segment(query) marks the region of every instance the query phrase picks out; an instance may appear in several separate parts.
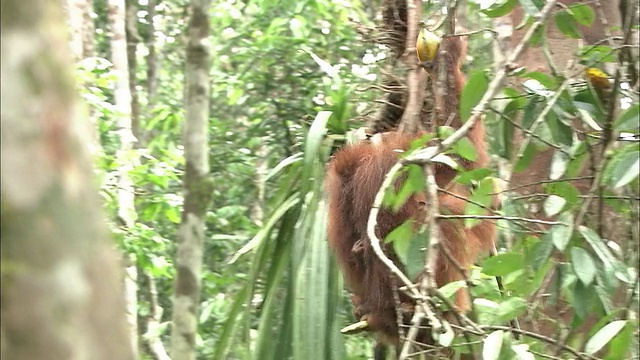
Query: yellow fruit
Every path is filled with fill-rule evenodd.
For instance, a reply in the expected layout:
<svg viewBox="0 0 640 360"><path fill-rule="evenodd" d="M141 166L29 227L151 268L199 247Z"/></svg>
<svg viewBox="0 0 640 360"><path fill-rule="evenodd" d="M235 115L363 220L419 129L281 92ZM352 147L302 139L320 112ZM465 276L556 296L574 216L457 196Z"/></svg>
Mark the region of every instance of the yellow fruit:
<svg viewBox="0 0 640 360"><path fill-rule="evenodd" d="M600 70L596 68L590 67L585 70L585 75L594 88L600 90L607 89L611 87L607 74Z"/></svg>
<svg viewBox="0 0 640 360"><path fill-rule="evenodd" d="M418 35L416 46L417 52L417 56L420 62L433 61L437 52L441 39L435 34L423 28Z"/></svg>

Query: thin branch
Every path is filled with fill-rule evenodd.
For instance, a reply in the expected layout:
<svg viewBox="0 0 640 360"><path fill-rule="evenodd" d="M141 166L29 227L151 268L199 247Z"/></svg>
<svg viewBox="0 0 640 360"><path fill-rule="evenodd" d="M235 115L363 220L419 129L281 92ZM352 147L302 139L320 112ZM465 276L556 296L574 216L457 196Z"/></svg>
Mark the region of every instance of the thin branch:
<svg viewBox="0 0 640 360"><path fill-rule="evenodd" d="M556 90L554 94L548 101L545 107L538 116L529 129L528 128L529 133L533 134L539 125L544 122L546 114L550 111L569 84L570 79L566 79ZM515 157L514 163L518 163L523 157L532 137L530 136L524 138Z"/></svg>
<svg viewBox="0 0 640 360"><path fill-rule="evenodd" d="M559 145L552 143L544 139L540 136L534 133L532 130L526 129L519 123L508 116L502 112L490 106L489 109L500 116L502 118L506 120L511 124L530 137L532 137L545 144L558 150L572 159L572 157L570 153Z"/></svg>
<svg viewBox="0 0 640 360"><path fill-rule="evenodd" d="M497 195L506 192L511 192L522 188L534 186L538 185L551 183L564 182L580 180L586 180L593 179L595 176L581 176L579 177L573 177L554 180L544 180L530 183L510 188L497 192L490 194L491 195Z"/></svg>
<svg viewBox="0 0 640 360"><path fill-rule="evenodd" d="M549 225L559 225L568 226L570 225L562 222L550 221L512 216L490 215L438 215L437 217L441 219L490 219L497 220L518 221L538 224Z"/></svg>
<svg viewBox="0 0 640 360"><path fill-rule="evenodd" d="M400 161L390 169L374 199L373 207L369 215L367 226L367 234L374 252L384 265L388 267L393 274L397 276L408 289L415 298L420 298L421 295L416 286L395 264L392 260L387 257L381 247L381 242L376 233L375 229L377 225L377 219L379 214L386 189L390 188L394 178L403 165Z"/></svg>

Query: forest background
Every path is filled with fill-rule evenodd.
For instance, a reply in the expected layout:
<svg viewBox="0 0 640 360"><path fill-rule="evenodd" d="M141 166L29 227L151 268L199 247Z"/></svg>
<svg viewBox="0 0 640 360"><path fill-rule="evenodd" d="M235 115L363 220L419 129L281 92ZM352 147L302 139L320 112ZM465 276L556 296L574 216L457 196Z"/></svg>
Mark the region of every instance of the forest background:
<svg viewBox="0 0 640 360"><path fill-rule="evenodd" d="M285 359L359 359L371 356L371 337L341 335L339 329L351 321L348 297L326 243L322 181L330 152L346 142L346 134L382 112L389 96L388 79L409 73L417 64L396 59L380 14L397 1L302 0L298 1L109 0L25 1L2 1L2 357L18 359L65 359L85 356L96 359ZM461 352L476 351L484 358L638 358L639 140L637 1L417 1L424 27L441 29L447 9L454 9L459 32L468 32L468 50L463 69L468 80L460 107L470 114L475 105L482 107L492 159L491 168L459 179L478 183L466 220L475 221L493 183L501 186L501 211L493 219L499 225L498 255L478 263L473 275L474 317L478 327L466 337L462 328L446 343ZM522 39L530 48L512 64L508 61ZM422 259L403 258L408 268L422 265ZM494 276L502 276L506 292L497 291ZM407 253L410 243L393 242L397 251ZM491 82L502 72L509 77L494 88ZM482 95L495 90L490 102L481 102ZM509 328L517 318L522 328Z"/></svg>

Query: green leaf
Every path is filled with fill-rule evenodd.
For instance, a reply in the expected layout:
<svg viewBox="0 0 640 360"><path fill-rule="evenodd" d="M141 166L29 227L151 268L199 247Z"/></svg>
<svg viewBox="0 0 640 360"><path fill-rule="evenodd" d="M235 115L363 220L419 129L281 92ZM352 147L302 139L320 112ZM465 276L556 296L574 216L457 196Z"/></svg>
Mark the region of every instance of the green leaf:
<svg viewBox="0 0 640 360"><path fill-rule="evenodd" d="M529 344L514 344L513 346L512 344L512 349L515 354L515 355L514 359L521 360L534 360L537 358L530 352L529 351Z"/></svg>
<svg viewBox="0 0 640 360"><path fill-rule="evenodd" d="M573 141L574 130L569 126L559 119L557 113L561 114L563 110L557 105L553 108L554 110L548 113L545 118L545 122L549 127L553 141L558 144L562 146L569 147L572 145Z"/></svg>
<svg viewBox="0 0 640 360"><path fill-rule="evenodd" d="M518 297L512 297L500 303L497 313L499 317L501 322L506 322L516 318L524 313L527 307L527 303L525 299Z"/></svg>
<svg viewBox="0 0 640 360"><path fill-rule="evenodd" d="M532 125L536 119L545 101L545 98L539 95L530 96L526 104L523 109L523 114L521 124L524 128L529 129Z"/></svg>
<svg viewBox="0 0 640 360"><path fill-rule="evenodd" d="M498 134L496 137L498 141L504 150L503 150L496 154L506 159L511 159L514 145L513 142L515 126L513 122L517 122L521 108L527 103L523 96L509 102L503 110L503 115L509 118L499 121L498 128ZM508 92L504 91L506 95ZM507 119L513 120L511 122Z"/></svg>
<svg viewBox="0 0 640 360"><path fill-rule="evenodd" d="M578 175L582 169L584 162L587 157L589 153L586 149L587 149L587 145L585 141L580 140L576 140L573 145L571 151L573 158L569 163L565 172L567 177L573 177Z"/></svg>
<svg viewBox="0 0 640 360"><path fill-rule="evenodd" d="M595 11L589 5L580 3L573 3L569 8L569 12L576 21L582 25L587 26L587 27L591 26L595 18Z"/></svg>
<svg viewBox="0 0 640 360"><path fill-rule="evenodd" d="M614 271L617 278L627 283L631 283L633 281L629 277L628 271L624 264L615 258L607 246L597 233L591 229L581 225L578 229L584 239L588 242L595 253L605 266L605 269L608 268Z"/></svg>
<svg viewBox="0 0 640 360"><path fill-rule="evenodd" d="M488 177L493 174L493 170L486 168L479 168L481 169L476 169L459 173L454 180L457 182L464 185L471 185L475 181L479 181Z"/></svg>
<svg viewBox="0 0 640 360"><path fill-rule="evenodd" d="M605 326L601 329L593 336L588 340L585 346L585 352L590 355L594 354L601 349L608 343L624 328L627 323L627 320L618 320L610 323Z"/></svg>
<svg viewBox="0 0 640 360"><path fill-rule="evenodd" d="M308 23L304 17L299 15L294 16L289 22L289 26L294 38L303 39L307 38L308 34L308 30L309 26Z"/></svg>
<svg viewBox="0 0 640 360"><path fill-rule="evenodd" d="M583 284L587 286L591 285L594 279L596 272L596 266L594 262L589 253L585 250L579 247L571 247L571 256L572 264L574 272L578 277Z"/></svg>
<svg viewBox="0 0 640 360"><path fill-rule="evenodd" d="M555 149L552 158L550 171L549 178L551 180L556 180L560 178L566 171L571 159L569 156L559 149Z"/></svg>
<svg viewBox="0 0 640 360"><path fill-rule="evenodd" d="M165 217L170 221L176 224L180 223L180 213L178 209L179 208L172 207L168 207L170 208L165 209Z"/></svg>
<svg viewBox="0 0 640 360"><path fill-rule="evenodd" d="M425 188L425 183L422 168L414 163L405 167L402 172L406 175L401 187L396 196L392 196L393 186L388 190L389 198L386 195L384 204L391 204L391 208L395 212L399 211L406 202L411 196L424 190ZM405 176L404 174L399 176Z"/></svg>
<svg viewBox="0 0 640 360"><path fill-rule="evenodd" d="M536 80L547 89L555 89L558 85L556 79L549 75L541 72L529 72L524 74L520 77L527 79L532 79Z"/></svg>
<svg viewBox="0 0 640 360"><path fill-rule="evenodd" d="M429 240L429 231L424 232L413 235L410 241L405 260L404 261L406 272L410 279L415 279L424 270L424 253L423 249L428 246Z"/></svg>
<svg viewBox="0 0 640 360"><path fill-rule="evenodd" d="M487 90L488 86L488 81L483 71L473 71L470 75L466 84L460 96L460 118L463 123L468 120L474 107L479 103Z"/></svg>
<svg viewBox="0 0 640 360"><path fill-rule="evenodd" d="M298 153L290 156L286 158L281 161L272 169L269 172L265 177L263 181L265 181L276 175L285 169L294 164L298 163L302 161L302 154Z"/></svg>
<svg viewBox="0 0 640 360"><path fill-rule="evenodd" d="M517 270L522 269L524 263L522 254L513 252L508 252L489 257L482 262L482 272L487 275L492 276L504 276Z"/></svg>
<svg viewBox="0 0 640 360"><path fill-rule="evenodd" d="M431 161L433 162L440 163L452 168L453 169L457 169L460 167L459 166L455 160L449 156L445 154L438 154L432 158Z"/></svg>
<svg viewBox="0 0 640 360"><path fill-rule="evenodd" d="M439 288L439 292L444 296L447 298L452 299L459 289L467 288L466 287L466 283L463 279L458 281L454 281L446 284Z"/></svg>
<svg viewBox="0 0 640 360"><path fill-rule="evenodd" d="M482 13L491 18L501 17L510 13L517 3L517 0L506 0L508 1L501 2L490 7L486 9L481 10Z"/></svg>
<svg viewBox="0 0 640 360"><path fill-rule="evenodd" d="M557 214L562 210L566 203L565 199L559 196L555 195L550 195L545 200L543 204L543 208L547 216L551 217Z"/></svg>
<svg viewBox="0 0 640 360"><path fill-rule="evenodd" d="M609 62L609 63L617 61L617 52L610 47L605 45L587 45L589 46L584 46L579 49L579 57L582 59L582 63L594 63Z"/></svg>
<svg viewBox="0 0 640 360"><path fill-rule="evenodd" d="M623 131L638 132L640 128L640 104L635 104L629 108L624 111L616 122L614 126L616 131Z"/></svg>
<svg viewBox="0 0 640 360"><path fill-rule="evenodd" d="M463 158L471 161L475 161L477 157L477 153L475 147L467 137L463 137L454 145L452 150L457 154Z"/></svg>
<svg viewBox="0 0 640 360"><path fill-rule="evenodd" d="M573 223L574 221L572 213L567 212L560 215L558 219L561 223L562 222L568 225L553 225L549 231L547 236L549 236L557 249L563 252L571 238L573 231Z"/></svg>
<svg viewBox="0 0 640 360"><path fill-rule="evenodd" d="M543 239L536 244L534 246L531 257L532 258L528 259L534 270L536 271L544 267L553 251L554 247L554 243L551 239L549 233L543 237Z"/></svg>
<svg viewBox="0 0 640 360"><path fill-rule="evenodd" d="M492 193L494 192L494 183L492 178L485 178L479 182L478 186L473 190L470 198L471 202L467 202L465 206L465 215L483 215L487 212L486 208L490 206L493 199ZM471 219L465 219L465 227L469 228L478 224L482 220L470 218Z"/></svg>
<svg viewBox="0 0 640 360"><path fill-rule="evenodd" d="M521 158L518 159L516 164L512 170L517 173L521 172L526 169L527 169L534 157L537 152L535 145L531 141L525 149L523 153Z"/></svg>
<svg viewBox="0 0 640 360"><path fill-rule="evenodd" d="M538 13L541 8L539 2L532 0L519 0L519 1L522 6L522 7L526 14L530 16L534 16L538 14Z"/></svg>
<svg viewBox="0 0 640 360"><path fill-rule="evenodd" d="M640 173L640 157L638 156L638 152L630 151L621 151L616 156L617 158L612 159L612 163L615 163L609 183L614 189L619 188L633 181Z"/></svg>
<svg viewBox="0 0 640 360"><path fill-rule="evenodd" d="M387 243L392 243L395 253L398 255L399 259L403 265L407 265L409 261L409 251L412 242L418 242L414 240L414 222L411 220L407 220L399 226L394 229L385 237L384 242Z"/></svg>
<svg viewBox="0 0 640 360"><path fill-rule="evenodd" d="M576 20L565 10L561 10L555 14L554 18L556 26L561 33L568 37L577 39L581 37L579 32L577 26Z"/></svg>
<svg viewBox="0 0 640 360"><path fill-rule="evenodd" d="M538 27L534 32L531 38L530 42L530 46L533 47L538 47L545 41L546 35L546 28L547 30L546 24L542 24L544 25ZM523 24L527 24L524 22L523 20Z"/></svg>
<svg viewBox="0 0 640 360"><path fill-rule="evenodd" d="M587 287L580 281L574 283L571 302L572 307L577 318L574 318L575 323L571 326L579 326L584 320L591 310L591 301L594 295L594 292L591 287Z"/></svg>
<svg viewBox="0 0 640 360"><path fill-rule="evenodd" d="M620 331L618 335L614 337L610 343L609 350L604 360L615 360L622 359L626 358L632 347L634 342L632 340L633 333L634 327L627 325Z"/></svg>
<svg viewBox="0 0 640 360"><path fill-rule="evenodd" d="M492 333L484 339L483 343L482 360L496 360L500 359L502 349L504 334L503 330L499 330Z"/></svg>
<svg viewBox="0 0 640 360"><path fill-rule="evenodd" d="M565 199L567 203L566 208L570 208L578 204L580 195L577 189L568 182L555 182L557 183L545 184L544 188L546 193L556 195L561 197Z"/></svg>

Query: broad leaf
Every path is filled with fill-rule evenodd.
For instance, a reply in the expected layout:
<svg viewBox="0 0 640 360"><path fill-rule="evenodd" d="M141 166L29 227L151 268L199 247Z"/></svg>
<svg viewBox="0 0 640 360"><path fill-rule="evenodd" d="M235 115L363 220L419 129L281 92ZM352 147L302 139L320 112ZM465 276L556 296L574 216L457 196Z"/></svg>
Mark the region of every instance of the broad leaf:
<svg viewBox="0 0 640 360"><path fill-rule="evenodd" d="M557 220L567 225L553 225L549 231L548 235L551 239L556 248L561 251L564 251L571 238L573 231L573 215L568 212L564 212Z"/></svg>
<svg viewBox="0 0 640 360"><path fill-rule="evenodd" d="M589 27L593 22L595 18L595 12L592 7L586 4L578 3L573 3L569 8L569 12L576 21L582 25Z"/></svg>
<svg viewBox="0 0 640 360"><path fill-rule="evenodd" d="M556 13L554 17L555 23L559 31L569 38L576 38L576 39L581 37L577 27L576 21L567 11L563 10Z"/></svg>
<svg viewBox="0 0 640 360"><path fill-rule="evenodd" d="M494 276L504 276L517 270L522 269L524 263L522 254L513 252L509 252L507 253L499 254L485 259L482 263L482 272L487 275Z"/></svg>
<svg viewBox="0 0 640 360"><path fill-rule="evenodd" d="M515 6L519 2L516 0L508 0L501 2L490 7L486 9L481 10L482 13L491 18L501 17L510 13Z"/></svg>
<svg viewBox="0 0 640 360"><path fill-rule="evenodd" d="M616 131L627 131L635 133L639 131L640 127L640 105L634 104L629 108L624 111L620 116L615 123L614 127Z"/></svg>
<svg viewBox="0 0 640 360"><path fill-rule="evenodd" d="M460 118L463 123L468 120L474 107L479 103L487 90L488 86L488 80L483 71L473 71L470 75L465 86L462 91L460 97Z"/></svg>
<svg viewBox="0 0 640 360"><path fill-rule="evenodd" d="M583 284L587 286L591 285L594 279L596 272L596 266L593 260L587 251L581 248L577 247L571 247L571 256L572 264L574 272L578 277Z"/></svg>
<svg viewBox="0 0 640 360"><path fill-rule="evenodd" d="M483 343L482 360L497 360L501 358L502 345L503 345L504 332L501 329L492 333L484 339Z"/></svg>
<svg viewBox="0 0 640 360"><path fill-rule="evenodd" d="M545 200L543 206L545 212L547 216L551 217L557 214L562 210L566 203L565 199L559 196L555 195L550 195Z"/></svg>
<svg viewBox="0 0 640 360"><path fill-rule="evenodd" d="M585 346L585 352L590 355L595 353L598 351L608 343L624 328L627 323L627 320L618 320L610 323L605 326L601 329L594 335L588 340Z"/></svg>

